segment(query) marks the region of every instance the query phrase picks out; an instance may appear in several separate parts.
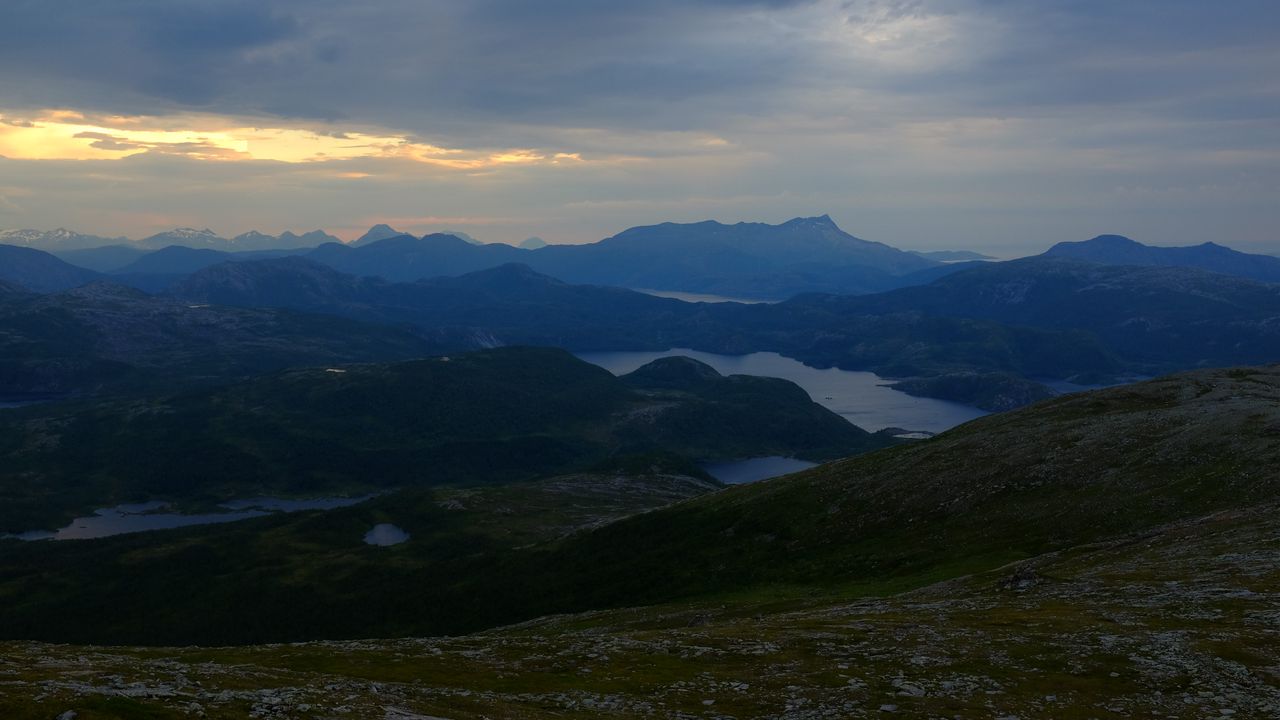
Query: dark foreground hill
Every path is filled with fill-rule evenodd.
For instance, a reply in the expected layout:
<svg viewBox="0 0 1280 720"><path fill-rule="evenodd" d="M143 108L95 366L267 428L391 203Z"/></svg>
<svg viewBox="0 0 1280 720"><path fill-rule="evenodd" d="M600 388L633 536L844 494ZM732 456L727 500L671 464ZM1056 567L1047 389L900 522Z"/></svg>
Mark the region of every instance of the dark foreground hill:
<svg viewBox="0 0 1280 720"><path fill-rule="evenodd" d="M160 500L198 505L269 494L299 495L348 494L412 487L522 481L557 473L579 471L630 457L668 457L692 467L692 462L769 455L830 459L893 443L886 436L869 434L815 403L797 386L785 380L722 375L688 358L663 359L622 380L559 349L505 348L463 355L399 363L292 370L236 384L169 395L92 401L8 411L0 420L0 531L19 532L71 519L74 514L121 503Z"/></svg>
<svg viewBox="0 0 1280 720"><path fill-rule="evenodd" d="M1280 576L1275 569L1275 505L1255 512L1226 513L1039 558L1010 567L895 595L859 598L815 597L792 601L742 597L562 616L472 635L220 648L136 648L0 642L0 660L14 670L0 689L0 713L18 720L44 720L74 710L82 717L183 717L195 702L208 717L271 716L283 708L303 708L319 717L598 719L671 717L690 718L1054 718L1272 718L1280 714L1280 695L1272 670L1280 661L1270 619L1280 612Z"/></svg>
<svg viewBox="0 0 1280 720"><path fill-rule="evenodd" d="M967 424L929 441L875 452L774 480L725 490L555 540L519 544L497 541L448 511L452 501L436 495L400 495L323 515L253 521L228 529L213 528L9 549L1 575L6 606L0 635L64 640L126 642L237 642L330 637L456 633L557 613L678 601L713 607L720 614L758 615L769 603L821 598L834 602L899 591L1095 543L1108 543L1208 517L1274 506L1280 485L1280 367L1187 373L1130 386L1065 397ZM431 540L379 551L360 546L358 529L388 521L429 534ZM729 644L757 642L753 636L721 636ZM528 517L509 504L512 522ZM896 615L912 626L922 615ZM92 588L91 596L65 588Z"/></svg>

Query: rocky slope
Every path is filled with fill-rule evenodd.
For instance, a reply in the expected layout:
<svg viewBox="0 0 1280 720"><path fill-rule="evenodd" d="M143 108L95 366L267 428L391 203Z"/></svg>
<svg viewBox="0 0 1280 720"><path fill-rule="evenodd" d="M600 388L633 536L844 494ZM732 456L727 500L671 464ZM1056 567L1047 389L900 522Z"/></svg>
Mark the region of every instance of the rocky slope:
<svg viewBox="0 0 1280 720"><path fill-rule="evenodd" d="M0 709L8 718L42 720L70 711L81 717L358 718L478 720L482 718L772 718L792 720L895 717L1270 718L1280 714L1276 669L1280 662L1280 555L1274 505L1252 511L1225 513L1035 558L1023 563L889 597L853 599L831 597L785 602L727 600L558 617L465 637L309 643L241 648L103 648L25 643L0 643Z"/></svg>

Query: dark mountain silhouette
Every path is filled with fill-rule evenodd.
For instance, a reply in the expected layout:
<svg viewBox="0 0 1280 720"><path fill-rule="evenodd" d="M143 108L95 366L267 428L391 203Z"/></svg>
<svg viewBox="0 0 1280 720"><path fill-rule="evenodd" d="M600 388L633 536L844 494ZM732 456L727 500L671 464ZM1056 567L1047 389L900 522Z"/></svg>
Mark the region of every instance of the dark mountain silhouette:
<svg viewBox="0 0 1280 720"><path fill-rule="evenodd" d="M1245 279L1229 277L1192 268L1111 266L1054 257L1038 257L966 268L927 285L900 289L874 296L803 299L845 314L916 312L935 316L983 319L1018 326L1089 331L1122 357L1161 369L1270 362L1280 357L1280 287Z"/></svg>
<svg viewBox="0 0 1280 720"><path fill-rule="evenodd" d="M690 224L669 223L634 228L596 243L581 245L551 245L530 250L498 244L476 246L454 236L438 233L419 238L403 235L349 245L329 244L317 249L308 257L345 272L401 281L463 273L511 262L525 263L539 272L570 282L703 293L752 298L783 298L805 291L866 293L900 286L899 276L938 265L931 260L843 233L827 216L796 219L780 225L745 223L726 225L712 221Z"/></svg>
<svg viewBox="0 0 1280 720"><path fill-rule="evenodd" d="M1119 235L1101 235L1087 241L1058 243L1043 254L1047 257L1068 258L1109 265L1187 267L1271 283L1280 282L1280 258L1267 255L1248 254L1211 242L1193 246L1173 247L1149 246Z"/></svg>
<svg viewBox="0 0 1280 720"><path fill-rule="evenodd" d="M147 255L150 251L133 245L117 244L97 247L69 250L55 250L49 251L59 258L73 265L98 272L113 272Z"/></svg>
<svg viewBox="0 0 1280 720"><path fill-rule="evenodd" d="M313 248L329 242L339 242L338 238L321 230L314 230L300 235L287 230L278 236L273 236L254 231L246 232L231 239L229 243L231 249L237 252Z"/></svg>
<svg viewBox="0 0 1280 720"><path fill-rule="evenodd" d="M974 369L1056 377L1116 371L1119 367L1095 339L1083 333L1013 328L989 321L932 317L901 312L849 314L823 300L829 296L810 296L779 304L689 303L618 288L570 284L536 272L524 265L510 264L463 275L402 283L344 275L300 257L225 264L202 270L172 287L170 293L190 301L222 303L252 307L264 304L388 323L408 323L426 332L485 339L492 344L552 345L578 350L663 350L675 346L731 354L765 350L776 351L823 366L876 370L888 375L903 376Z"/></svg>
<svg viewBox="0 0 1280 720"><path fill-rule="evenodd" d="M474 245L456 236L436 233L419 238L409 235L398 235L357 246L332 243L321 246L307 255L311 259L350 274L381 277L393 281L406 281L439 276L458 275L523 259L529 253L503 244Z"/></svg>
<svg viewBox="0 0 1280 720"><path fill-rule="evenodd" d="M101 277L99 273L72 265L47 252L27 247L0 244L0 279L37 292L50 292L68 289L90 282Z"/></svg>
<svg viewBox="0 0 1280 720"><path fill-rule="evenodd" d="M950 262L987 261L996 259L993 257L972 251L962 250L947 250L921 251L911 250L910 253L938 262Z"/></svg>

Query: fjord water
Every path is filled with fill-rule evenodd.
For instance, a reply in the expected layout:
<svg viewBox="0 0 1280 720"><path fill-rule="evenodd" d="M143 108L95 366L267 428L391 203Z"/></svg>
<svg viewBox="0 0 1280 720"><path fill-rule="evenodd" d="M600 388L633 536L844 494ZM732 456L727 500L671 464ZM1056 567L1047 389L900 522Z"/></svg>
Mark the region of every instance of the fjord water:
<svg viewBox="0 0 1280 720"><path fill-rule="evenodd" d="M730 356L677 348L661 352L600 352L578 353L581 359L602 367L617 375L626 374L658 358L674 356L686 356L705 363L724 375L741 374L782 378L794 382L806 391L814 401L841 415L857 426L872 432L892 427L937 433L986 414L983 410L956 403L910 396L884 386L885 379L871 372L811 368L793 359L769 352Z"/></svg>

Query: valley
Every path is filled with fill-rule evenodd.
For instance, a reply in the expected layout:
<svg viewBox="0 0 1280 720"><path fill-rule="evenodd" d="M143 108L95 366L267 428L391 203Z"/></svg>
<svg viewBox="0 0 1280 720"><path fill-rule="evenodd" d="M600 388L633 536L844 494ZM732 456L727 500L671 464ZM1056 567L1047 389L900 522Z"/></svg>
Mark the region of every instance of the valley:
<svg viewBox="0 0 1280 720"><path fill-rule="evenodd" d="M761 304L718 300L745 285L697 280L657 294L566 281L524 264L475 265L526 251L391 234L346 248L231 251L210 246L129 253L129 272L72 271L30 254L0 295L0 448L0 711L11 717L426 717L691 717L1073 716L1264 717L1278 706L1270 642L1275 551L1269 531L1280 462L1280 384L1277 285L1164 262L1117 266L1053 254L1023 260L899 266L905 287L858 294L805 293ZM736 226L645 227L605 247L626 251ZM752 228L765 250L785 233L834 237L825 220Z"/></svg>

